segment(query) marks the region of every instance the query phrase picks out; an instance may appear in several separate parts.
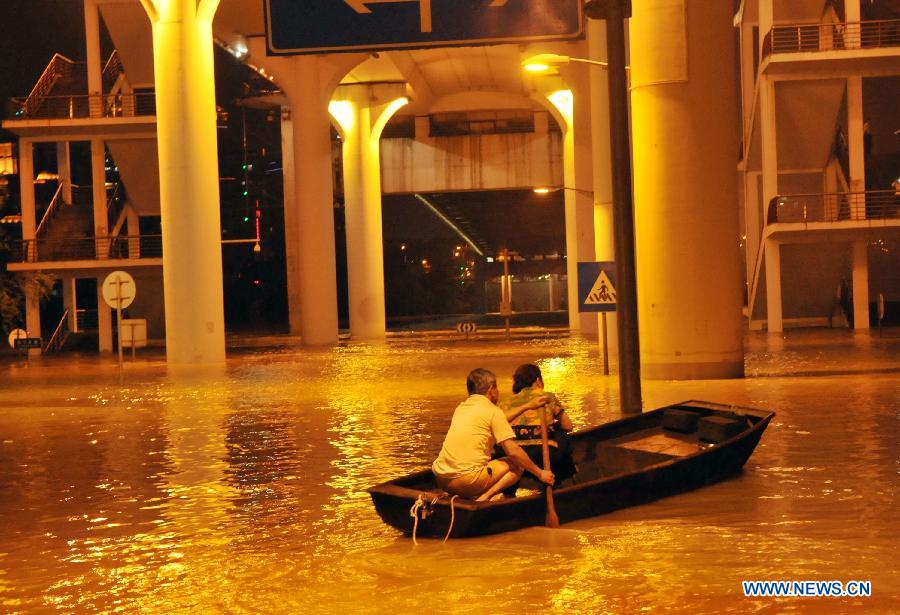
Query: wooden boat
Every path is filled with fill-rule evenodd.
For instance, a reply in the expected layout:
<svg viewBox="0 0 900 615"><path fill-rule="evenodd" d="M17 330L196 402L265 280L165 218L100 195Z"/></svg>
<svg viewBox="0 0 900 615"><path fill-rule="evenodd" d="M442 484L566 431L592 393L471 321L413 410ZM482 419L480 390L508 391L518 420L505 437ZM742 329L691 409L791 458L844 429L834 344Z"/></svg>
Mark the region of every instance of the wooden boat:
<svg viewBox="0 0 900 615"><path fill-rule="evenodd" d="M559 519L564 523L644 503L720 481L739 472L754 450L775 412L699 401L687 401L570 434L572 455L578 470L573 478L554 488L553 494ZM543 493L488 502L451 498L437 488L432 471L419 472L377 485L368 490L378 513L384 522L407 534L422 536L459 538L491 534L544 524L546 512L546 499Z"/></svg>

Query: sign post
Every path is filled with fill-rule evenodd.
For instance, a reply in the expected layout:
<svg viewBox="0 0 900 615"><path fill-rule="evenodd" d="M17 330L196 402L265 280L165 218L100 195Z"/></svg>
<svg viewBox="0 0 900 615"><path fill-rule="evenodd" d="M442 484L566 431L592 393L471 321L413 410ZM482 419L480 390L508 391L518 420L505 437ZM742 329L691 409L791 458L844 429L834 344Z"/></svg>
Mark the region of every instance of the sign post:
<svg viewBox="0 0 900 615"><path fill-rule="evenodd" d="M11 331L8 337L8 341L11 348L15 350L24 350L27 362L30 366L30 349L42 349L42 340L40 337L34 338L30 338L25 330L17 328Z"/></svg>
<svg viewBox="0 0 900 615"><path fill-rule="evenodd" d="M510 252L504 248L499 258L503 263L504 272L501 281L501 295L500 314L505 317L505 327L506 339L510 340L510 317L512 313L512 298L511 277L509 271L509 266Z"/></svg>
<svg viewBox="0 0 900 615"><path fill-rule="evenodd" d="M578 284L579 312L598 312L602 314L601 344L604 369L604 375L609 375L608 339L606 314L617 310L617 292L615 286L616 273L615 262L603 262L579 262L577 267L578 271Z"/></svg>
<svg viewBox="0 0 900 615"><path fill-rule="evenodd" d="M105 278L102 287L102 295L107 305L116 309L117 317L118 343L118 358L120 370L123 365L123 341L122 310L130 306L135 297L136 291L135 281L131 275L123 271L114 271Z"/></svg>

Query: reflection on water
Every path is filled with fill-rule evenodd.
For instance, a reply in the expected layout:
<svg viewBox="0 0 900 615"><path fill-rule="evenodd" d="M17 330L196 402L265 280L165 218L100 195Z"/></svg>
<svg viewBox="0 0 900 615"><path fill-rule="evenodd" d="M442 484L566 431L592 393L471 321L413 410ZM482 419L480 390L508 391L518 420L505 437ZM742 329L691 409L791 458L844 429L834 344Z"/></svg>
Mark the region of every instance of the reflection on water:
<svg viewBox="0 0 900 615"><path fill-rule="evenodd" d="M394 612L423 608L464 613L501 612L842 612L859 606L887 612L900 610L896 525L900 422L900 339L858 339L819 335L769 342L765 336L750 337L746 380L695 382L644 382L646 407L695 398L776 409L779 413L742 475L719 485L555 529L535 528L504 535L446 543L424 539L418 548L378 520L364 488L426 465L438 451L455 404L464 397L464 375L476 365L497 371L502 395L511 395L511 373L521 362L538 362L548 385L568 406L576 427L617 419L617 378L602 376L594 344L564 337L467 342L441 337L396 339L382 345L348 344L329 350L275 350L232 357L223 373L169 375L160 361L129 365L121 386L114 364L94 359L3 366L0 394L0 611L230 611ZM872 599L744 599L741 579L871 579Z"/></svg>

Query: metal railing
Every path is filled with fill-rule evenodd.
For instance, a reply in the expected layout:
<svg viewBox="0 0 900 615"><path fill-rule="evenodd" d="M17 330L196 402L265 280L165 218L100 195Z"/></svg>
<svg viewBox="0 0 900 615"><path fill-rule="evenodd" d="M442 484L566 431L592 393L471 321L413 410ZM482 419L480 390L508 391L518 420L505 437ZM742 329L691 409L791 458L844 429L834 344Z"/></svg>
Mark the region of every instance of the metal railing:
<svg viewBox="0 0 900 615"><path fill-rule="evenodd" d="M112 259L135 259L158 258L162 256L162 235L128 235L113 237L55 238L17 241L12 243L9 253L10 262L25 263Z"/></svg>
<svg viewBox="0 0 900 615"><path fill-rule="evenodd" d="M97 309L76 309L75 319L77 331L81 332L90 331L96 331L99 327L99 317Z"/></svg>
<svg viewBox="0 0 900 615"><path fill-rule="evenodd" d="M766 217L766 224L783 223L832 222L845 221L890 219L900 217L900 196L894 190L879 190L877 191L810 194L779 195L770 201Z"/></svg>
<svg viewBox="0 0 900 615"><path fill-rule="evenodd" d="M44 71L27 97L23 99L21 105L23 113L26 115L31 113L35 107L39 105L40 100L46 97L60 79L66 77L71 76L74 67L77 63L66 57L56 53L50 61Z"/></svg>
<svg viewBox="0 0 900 615"><path fill-rule="evenodd" d="M121 94L50 96L44 96L34 99L30 97L26 99L16 98L10 99L12 120L43 119L67 119L153 116L156 112L155 92L141 92L139 93Z"/></svg>
<svg viewBox="0 0 900 615"><path fill-rule="evenodd" d="M68 322L69 310L66 308L58 324L50 338L41 351L45 354L60 350L64 344L69 332Z"/></svg>
<svg viewBox="0 0 900 615"><path fill-rule="evenodd" d="M125 203L125 193L121 182L117 182L113 190L112 194L107 201L107 217L108 229L113 230L124 207ZM133 232L133 229L128 230Z"/></svg>
<svg viewBox="0 0 900 615"><path fill-rule="evenodd" d="M62 195L64 185L61 181L57 188L36 229L35 230L35 236L40 238L46 231L49 226L50 221L57 213L62 202L63 202Z"/></svg>
<svg viewBox="0 0 900 615"><path fill-rule="evenodd" d="M783 53L828 51L844 49L858 49L900 46L900 20L882 20L878 21L820 23L795 24L774 26L766 35L763 42L762 58L766 57L773 53Z"/></svg>
<svg viewBox="0 0 900 615"><path fill-rule="evenodd" d="M113 88L120 75L124 73L124 68L117 50L113 50L104 67L102 73L102 90L107 93Z"/></svg>

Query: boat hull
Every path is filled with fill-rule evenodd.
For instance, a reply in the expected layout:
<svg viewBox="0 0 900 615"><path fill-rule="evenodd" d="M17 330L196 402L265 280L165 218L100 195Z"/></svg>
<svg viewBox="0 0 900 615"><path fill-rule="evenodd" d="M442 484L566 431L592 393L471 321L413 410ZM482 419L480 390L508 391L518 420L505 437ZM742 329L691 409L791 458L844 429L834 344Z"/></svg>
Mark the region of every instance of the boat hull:
<svg viewBox="0 0 900 615"><path fill-rule="evenodd" d="M555 505L561 524L644 503L718 482L739 473L759 442L774 413L705 402L688 401L571 434L573 456L579 466L578 483L553 489ZM545 524L546 500L543 493L493 502L477 502L457 498L452 502L436 488L431 471L423 471L375 486L369 490L376 510L384 522L407 534L444 538L450 528L450 536L456 538L486 535ZM667 410L687 410L706 416L725 416L744 421L745 426L738 435L717 444L700 443L696 435L672 433L662 428L662 419ZM419 500L415 517L409 513Z"/></svg>

